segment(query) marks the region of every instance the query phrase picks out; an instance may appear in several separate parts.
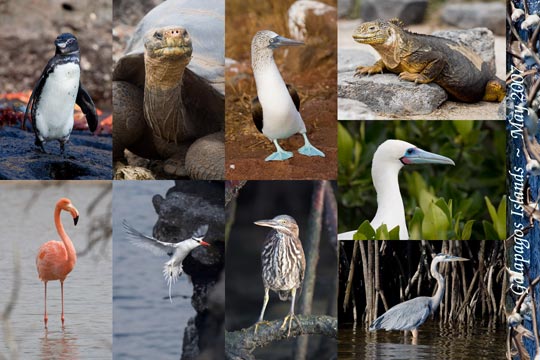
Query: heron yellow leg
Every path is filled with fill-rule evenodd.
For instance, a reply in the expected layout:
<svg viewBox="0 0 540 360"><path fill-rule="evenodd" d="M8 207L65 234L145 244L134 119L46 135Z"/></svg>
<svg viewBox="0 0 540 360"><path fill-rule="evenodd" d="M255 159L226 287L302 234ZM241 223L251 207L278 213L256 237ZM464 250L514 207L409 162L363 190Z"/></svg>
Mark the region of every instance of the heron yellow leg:
<svg viewBox="0 0 540 360"><path fill-rule="evenodd" d="M265 286L265 292L262 310L259 318L256 324L255 325L254 334L256 334L259 326L260 325L262 324L269 325L269 323L268 321L264 321L263 319L265 311L269 298L269 288L266 288Z"/></svg>
<svg viewBox="0 0 540 360"><path fill-rule="evenodd" d="M415 329L411 330L412 335L414 339L418 338L418 329Z"/></svg>
<svg viewBox="0 0 540 360"><path fill-rule="evenodd" d="M285 329L286 323L287 325L287 320L289 320L288 331L287 337L290 337L290 333L292 324L292 320L294 319L300 328L303 333L303 329L301 324L297 317L295 316L294 311L295 298L296 294L296 289L292 289L291 292L292 296L291 307L289 314L285 317L281 327L280 328L281 330Z"/></svg>

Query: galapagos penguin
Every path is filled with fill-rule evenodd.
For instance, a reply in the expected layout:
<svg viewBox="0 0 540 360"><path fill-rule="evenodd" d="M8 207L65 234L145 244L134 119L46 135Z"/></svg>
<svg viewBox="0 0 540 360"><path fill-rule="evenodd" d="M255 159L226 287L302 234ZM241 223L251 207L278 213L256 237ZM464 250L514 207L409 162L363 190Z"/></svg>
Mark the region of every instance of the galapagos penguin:
<svg viewBox="0 0 540 360"><path fill-rule="evenodd" d="M298 94L290 85L286 85L281 76L273 57L273 50L282 46L294 46L303 45L303 42L285 38L270 30L264 30L256 33L252 41L251 47L252 65L257 91L257 97L252 100L252 116L257 129L276 145L276 151L267 157L265 161L277 161L289 159L293 156L292 152L283 150L278 143L278 139L285 139L299 132L303 136L305 143L298 151L302 154L308 156L325 156L323 152L312 146L307 137L305 124L299 112L300 100Z"/></svg>
<svg viewBox="0 0 540 360"><path fill-rule="evenodd" d="M48 62L31 94L25 113L25 120L29 112L36 138L35 143L45 153L44 142L55 140L60 142L61 153L64 154L64 147L70 136L74 122L73 114L75 102L79 105L86 117L89 129L92 133L96 130L98 121L95 106L90 96L80 82L80 54L77 39L73 34L63 33L55 39L55 54Z"/></svg>

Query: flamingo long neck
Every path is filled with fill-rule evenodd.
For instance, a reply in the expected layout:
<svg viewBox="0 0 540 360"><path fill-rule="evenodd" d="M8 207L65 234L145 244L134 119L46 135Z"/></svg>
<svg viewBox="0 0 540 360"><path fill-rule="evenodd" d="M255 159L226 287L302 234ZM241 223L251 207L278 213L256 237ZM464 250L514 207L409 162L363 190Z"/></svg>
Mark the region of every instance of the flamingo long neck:
<svg viewBox="0 0 540 360"><path fill-rule="evenodd" d="M377 212L370 224L376 229L383 224L387 225L388 231L396 226L400 225L400 240L408 240L408 232L406 223L404 206L400 191L398 180L398 175L402 165L398 163L385 161L377 161L378 159L374 158L372 166L372 179L377 195Z"/></svg>
<svg viewBox="0 0 540 360"><path fill-rule="evenodd" d="M57 231L66 249L67 257L68 262L72 262L74 264L76 261L76 253L75 249L71 240L65 231L63 225L61 221L60 215L63 208L56 206L54 216L55 223Z"/></svg>
<svg viewBox="0 0 540 360"><path fill-rule="evenodd" d="M438 288L435 294L432 298L433 300L433 304L432 313L436 310L438 306L441 302L444 295L445 289L445 284L444 277L439 273L437 269L438 261L436 262L432 262L430 270L431 270L431 274L437 281Z"/></svg>

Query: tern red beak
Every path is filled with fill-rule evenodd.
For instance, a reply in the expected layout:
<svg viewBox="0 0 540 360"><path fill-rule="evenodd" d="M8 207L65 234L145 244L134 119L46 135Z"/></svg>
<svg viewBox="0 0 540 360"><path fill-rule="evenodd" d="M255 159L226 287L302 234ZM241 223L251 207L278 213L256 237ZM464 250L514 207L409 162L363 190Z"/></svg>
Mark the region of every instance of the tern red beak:
<svg viewBox="0 0 540 360"><path fill-rule="evenodd" d="M208 247L209 245L210 247L210 244L204 241L200 241L200 245Z"/></svg>

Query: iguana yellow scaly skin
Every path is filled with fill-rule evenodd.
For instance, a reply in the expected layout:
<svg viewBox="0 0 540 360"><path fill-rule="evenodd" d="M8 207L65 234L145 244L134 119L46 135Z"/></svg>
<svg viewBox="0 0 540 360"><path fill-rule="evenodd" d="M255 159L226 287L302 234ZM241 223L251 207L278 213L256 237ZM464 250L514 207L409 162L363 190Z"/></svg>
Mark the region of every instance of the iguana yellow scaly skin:
<svg viewBox="0 0 540 360"><path fill-rule="evenodd" d="M355 76L369 75L386 71L398 74L400 79L421 84L435 83L442 87L453 99L464 102L492 101L497 102L502 101L506 93L504 82L496 77L489 69L488 65L471 49L451 40L435 36L413 33L404 29L402 23L396 19L386 21L379 20L362 24L354 31L353 38L356 42L372 46L380 55L381 59L371 66L357 66Z"/></svg>

